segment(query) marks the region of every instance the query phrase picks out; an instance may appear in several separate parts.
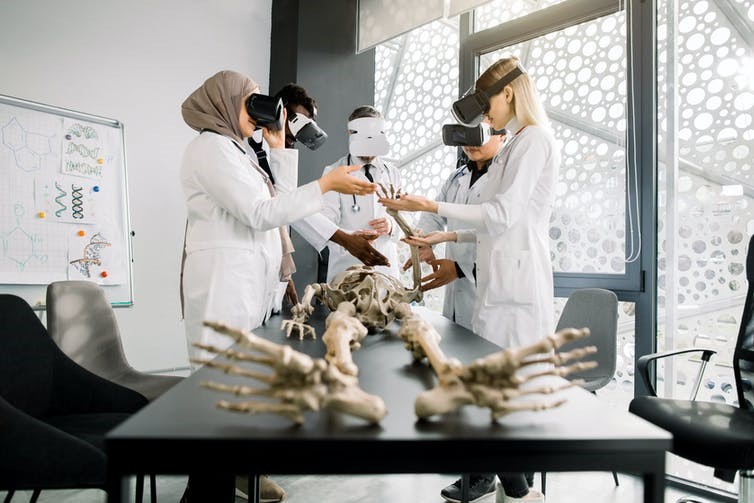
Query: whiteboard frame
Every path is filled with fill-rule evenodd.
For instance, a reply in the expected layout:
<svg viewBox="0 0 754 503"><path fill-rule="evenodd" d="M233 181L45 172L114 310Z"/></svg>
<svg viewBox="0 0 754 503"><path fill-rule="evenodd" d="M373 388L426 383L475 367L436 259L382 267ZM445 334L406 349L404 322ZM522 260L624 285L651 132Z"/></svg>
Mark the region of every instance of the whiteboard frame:
<svg viewBox="0 0 754 503"><path fill-rule="evenodd" d="M82 120L119 129L120 130L123 161L123 187L121 203L123 207L126 238L128 273L128 300L114 302L110 303L114 308L134 306L133 274L133 248L132 243L133 231L131 227L129 194L128 185L125 133L124 123L118 120L71 110L60 107L45 104L6 95L0 94L0 103L74 119ZM0 287L13 286L22 290L32 291L39 288L47 288L42 285L29 285L0 283ZM41 302L30 306L35 310L41 311L46 310L46 305ZM114 285L100 285L106 290Z"/></svg>

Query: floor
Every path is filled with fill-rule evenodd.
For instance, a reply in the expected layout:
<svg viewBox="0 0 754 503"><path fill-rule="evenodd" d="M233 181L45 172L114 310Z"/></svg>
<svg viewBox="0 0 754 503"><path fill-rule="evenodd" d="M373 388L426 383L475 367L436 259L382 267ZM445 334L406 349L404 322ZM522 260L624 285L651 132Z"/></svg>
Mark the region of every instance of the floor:
<svg viewBox="0 0 754 503"><path fill-rule="evenodd" d="M437 475L390 475L386 476L272 476L274 480L284 487L288 493L286 503L444 503L439 494L440 489L455 480L453 476ZM634 477L620 474L620 486L616 488L609 472L586 472L582 473L547 473L547 503L637 503L642 501L642 485L640 480ZM77 491L43 491L38 501L50 503L106 503L105 493L97 490L81 490ZM178 503L185 487L186 477L158 477L158 501L166 503ZM667 488L665 502L674 502L685 494L673 488ZM13 503L29 502L31 493L19 492L13 498ZM493 494L478 503L496 503ZM696 498L700 501L715 503L722 500ZM0 492L0 498L4 498L6 493ZM539 487L538 476L534 487ZM236 503L245 501L237 498ZM143 501L150 501L147 495Z"/></svg>

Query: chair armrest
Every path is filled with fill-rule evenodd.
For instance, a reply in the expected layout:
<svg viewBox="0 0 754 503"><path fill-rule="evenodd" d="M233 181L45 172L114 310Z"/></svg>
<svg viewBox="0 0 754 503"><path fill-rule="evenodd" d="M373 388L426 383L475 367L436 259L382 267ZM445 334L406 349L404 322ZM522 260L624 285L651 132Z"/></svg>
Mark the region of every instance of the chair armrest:
<svg viewBox="0 0 754 503"><path fill-rule="evenodd" d="M46 415L59 415L75 413L114 412L133 413L148 404L148 400L140 393L93 374L66 357L58 360L55 366L51 403Z"/></svg>
<svg viewBox="0 0 754 503"><path fill-rule="evenodd" d="M660 359L681 354L696 352L702 352L702 356L701 358L705 365L710 359L713 354L717 354L715 350L700 348L686 348L688 349L677 350L673 350L662 352L648 354L640 357L637 364L637 371L641 376L645 385L649 389L652 396L657 396L656 390L652 385L649 378L649 364L654 361ZM701 372L698 378L701 379Z"/></svg>
<svg viewBox="0 0 754 503"><path fill-rule="evenodd" d="M106 457L103 452L86 442L36 419L13 406L0 396L0 489L32 489L86 487L103 487L105 480Z"/></svg>

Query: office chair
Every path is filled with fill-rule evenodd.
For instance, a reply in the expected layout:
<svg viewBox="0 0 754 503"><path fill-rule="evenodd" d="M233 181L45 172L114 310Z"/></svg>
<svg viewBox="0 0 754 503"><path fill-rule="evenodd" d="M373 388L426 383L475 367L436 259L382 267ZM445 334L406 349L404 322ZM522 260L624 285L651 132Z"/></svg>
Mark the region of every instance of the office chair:
<svg viewBox="0 0 754 503"><path fill-rule="evenodd" d="M558 351L565 352L585 346L596 346L598 350L595 355L591 355L590 359L599 363L596 368L567 376L569 380L579 379L584 381L581 387L593 393L600 389L610 382L616 370L617 346L618 298L612 291L595 288L575 290L569 297L563 309L556 328L556 332L566 328L581 328L586 327L590 329L590 337L570 342L562 347ZM542 494L546 493L546 472L541 472L541 482ZM616 472L612 472L616 487L620 484ZM464 474L463 478L464 484L468 484L468 474Z"/></svg>
<svg viewBox="0 0 754 503"><path fill-rule="evenodd" d="M47 325L49 334L62 351L77 363L94 374L136 391L152 401L184 378L180 377L157 375L139 372L129 364L124 353L119 329L114 312L102 288L93 282L83 281L61 281L51 283L47 288L46 296L47 310Z"/></svg>
<svg viewBox="0 0 754 503"><path fill-rule="evenodd" d="M137 371L128 362L125 356L115 314L102 288L93 282L83 281L58 281L48 285L46 295L48 332L57 345L74 361L96 375L141 393L151 402L184 378L181 377L148 374ZM156 502L156 478L150 475L151 502ZM137 478L136 499L141 500L144 488Z"/></svg>
<svg viewBox="0 0 754 503"><path fill-rule="evenodd" d="M10 502L16 490L33 490L31 502L36 501L42 489L104 488L106 480L106 457L104 449L104 438L106 433L149 402L140 394L94 375L71 360L56 346L30 306L22 299L14 295L0 294L0 489L9 491L4 501Z"/></svg>
<svg viewBox="0 0 754 503"><path fill-rule="evenodd" d="M754 502L754 386L754 320L752 315L754 311L754 235L749 242L746 267L748 288L732 363L738 398L738 406L725 404L695 401L704 370L715 350L692 348L645 355L640 358L637 369L651 395L634 397L628 410L633 413L672 433L674 437L672 453L701 464L713 467L715 476L728 482L733 482L737 470L740 474L739 489L739 502ZM701 352L701 364L690 400L659 398L649 376L649 365L659 359L693 352Z"/></svg>
<svg viewBox="0 0 754 503"><path fill-rule="evenodd" d="M618 299L613 291L596 288L587 288L574 291L569 297L564 307L556 327L556 331L568 328L581 328L586 327L590 329L590 337L574 341L563 346L559 351L564 352L587 346L597 346L597 351L596 355L591 355L589 359L598 363L596 368L569 375L567 379L572 380L580 379L584 381L580 386L584 389L594 394L610 382L616 370L617 348ZM546 472L542 472L542 492L546 493ZM619 487L619 480L616 472L612 472L615 485Z"/></svg>

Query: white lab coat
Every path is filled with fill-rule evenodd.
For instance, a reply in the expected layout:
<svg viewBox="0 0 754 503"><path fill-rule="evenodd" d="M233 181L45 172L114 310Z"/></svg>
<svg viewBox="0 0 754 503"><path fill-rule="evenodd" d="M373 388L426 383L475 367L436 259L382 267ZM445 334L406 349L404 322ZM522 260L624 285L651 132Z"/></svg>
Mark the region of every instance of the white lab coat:
<svg viewBox="0 0 754 503"><path fill-rule="evenodd" d="M319 252L323 250L332 236L339 229L335 224L321 213L317 213L291 223L290 226L300 234L302 238L308 242L311 246ZM276 163L279 156L270 156L270 150L266 141L264 141L261 135L255 132L255 141L262 141L263 148L267 153L267 157L272 172L275 177L275 187L278 193L285 193L293 191L297 188L297 178L293 181L285 179L279 179L275 176L276 168ZM255 162L257 159L256 154L249 148L249 155Z"/></svg>
<svg viewBox="0 0 754 503"><path fill-rule="evenodd" d="M516 136L510 139L494 159L487 174L488 180L480 196L481 204L477 207L440 203L438 209L439 215L473 222L476 226L478 295L474 310L473 328L476 333L504 348L519 347L530 344L554 331L554 293L548 231L549 221L553 205L555 185L560 164L560 154L555 141L550 133L538 126L528 126ZM474 239L474 233L458 231L458 240L463 241ZM505 126L508 131L518 131L520 127L515 120Z"/></svg>
<svg viewBox="0 0 754 503"><path fill-rule="evenodd" d="M341 229L348 233L364 229L370 229L368 222L377 218L387 217L392 224L391 235L385 235L381 236L373 242L374 248L385 256L390 263L389 267L379 266L374 269L397 278L399 274L397 247L393 236L398 231L396 223L387 215L385 207L378 203L376 194L355 196L337 193L330 191L325 196L325 206L323 214ZM361 264L360 260L354 257L344 248L334 243L328 243L329 249L329 257L327 279L328 283L338 273L343 271L351 266ZM387 187L391 184L396 188L401 187L401 179L398 170L391 165L385 163L378 157L371 163L376 167L370 171L375 183L379 182ZM323 174L327 173L335 167L347 164L347 156L340 159L332 165L326 167ZM350 174L368 182L363 168ZM353 212L354 196L360 209ZM351 162L355 164L362 161L352 157Z"/></svg>
<svg viewBox="0 0 754 503"><path fill-rule="evenodd" d="M227 137L211 132L203 132L187 146L182 162L180 178L188 209L188 224L186 238L186 258L183 281L186 335L191 358L204 358L212 356L191 346L197 342L224 347L230 346L230 340L201 325L203 320L219 320L247 330L254 329L263 323L273 308L278 308L284 283L280 282L279 273L282 254L279 227L322 209L324 201L318 183L314 181L286 194L271 197L266 184L266 178L254 165L241 146ZM275 179L296 180L298 151L288 149L273 149L271 167Z"/></svg>
<svg viewBox="0 0 754 503"><path fill-rule="evenodd" d="M467 328L471 329L476 290L474 274L474 268L476 257L476 241L469 242L452 242L446 243L445 258L455 261L463 272L464 276L446 285L444 298L443 315L461 325ZM470 187L471 174L468 165L464 165L455 171L444 184L435 200L439 202L447 202L461 204L479 204L482 190L488 180L488 175L484 174ZM452 218L448 219L434 213L422 212L417 228L426 233L446 229L450 231L468 228L468 224L464 221ZM472 169L476 169L476 164L472 162Z"/></svg>

